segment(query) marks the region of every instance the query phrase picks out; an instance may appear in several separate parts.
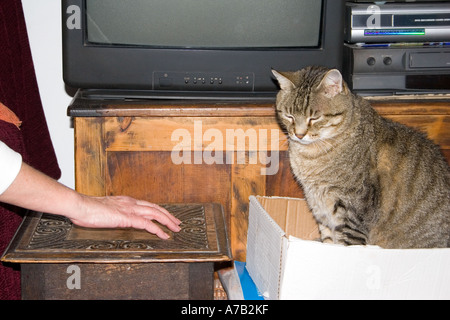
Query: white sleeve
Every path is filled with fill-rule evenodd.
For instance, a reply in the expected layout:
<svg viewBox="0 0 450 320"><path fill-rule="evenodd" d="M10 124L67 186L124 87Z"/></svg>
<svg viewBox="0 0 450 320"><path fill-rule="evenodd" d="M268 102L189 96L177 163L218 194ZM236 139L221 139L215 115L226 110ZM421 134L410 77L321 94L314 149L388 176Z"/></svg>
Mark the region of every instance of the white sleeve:
<svg viewBox="0 0 450 320"><path fill-rule="evenodd" d="M17 176L21 168L22 162L22 156L18 153L8 147L7 145L0 141L0 195L10 186Z"/></svg>

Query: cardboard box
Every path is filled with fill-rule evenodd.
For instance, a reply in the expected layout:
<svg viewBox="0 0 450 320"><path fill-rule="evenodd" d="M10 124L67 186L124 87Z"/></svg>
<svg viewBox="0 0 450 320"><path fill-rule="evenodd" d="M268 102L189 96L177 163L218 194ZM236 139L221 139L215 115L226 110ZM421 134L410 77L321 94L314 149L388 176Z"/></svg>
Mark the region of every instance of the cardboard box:
<svg viewBox="0 0 450 320"><path fill-rule="evenodd" d="M450 249L383 249L376 246L345 246L321 243L313 240L319 238L318 227L307 207L306 201L302 199L251 196L250 201L246 267L257 287L266 299L450 299Z"/></svg>

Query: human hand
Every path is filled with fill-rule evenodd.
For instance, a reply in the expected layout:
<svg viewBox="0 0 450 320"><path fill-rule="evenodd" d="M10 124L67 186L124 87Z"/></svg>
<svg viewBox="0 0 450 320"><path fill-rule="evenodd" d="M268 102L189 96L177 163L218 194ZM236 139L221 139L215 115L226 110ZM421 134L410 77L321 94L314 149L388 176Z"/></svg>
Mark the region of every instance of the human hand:
<svg viewBox="0 0 450 320"><path fill-rule="evenodd" d="M154 220L168 227L171 231L176 232L180 231L179 224L182 222L163 208L155 204L145 201L123 196L95 197L83 196L83 200L80 205L80 210L75 217L69 217L74 224L84 227L95 228L129 228L142 229L156 235L160 238L166 240L170 236L166 233L151 220Z"/></svg>

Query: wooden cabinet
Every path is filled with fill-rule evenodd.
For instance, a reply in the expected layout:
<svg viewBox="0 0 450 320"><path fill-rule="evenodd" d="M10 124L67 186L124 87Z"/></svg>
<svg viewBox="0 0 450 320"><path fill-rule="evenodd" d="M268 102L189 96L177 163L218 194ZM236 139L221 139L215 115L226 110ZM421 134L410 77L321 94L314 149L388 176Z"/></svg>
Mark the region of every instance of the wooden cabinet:
<svg viewBox="0 0 450 320"><path fill-rule="evenodd" d="M68 114L73 117L75 132L75 160L76 189L80 192L92 195L128 195L157 203L177 203L217 202L223 205L234 259L245 261L249 195L256 195L302 197L302 191L293 178L289 165L286 137L279 127L275 116L274 101L244 102L146 100L136 101L114 100L95 100L76 97L69 108ZM414 127L425 132L442 147L444 154L450 159L450 100L440 99L407 100L378 99L371 102L382 115Z"/></svg>

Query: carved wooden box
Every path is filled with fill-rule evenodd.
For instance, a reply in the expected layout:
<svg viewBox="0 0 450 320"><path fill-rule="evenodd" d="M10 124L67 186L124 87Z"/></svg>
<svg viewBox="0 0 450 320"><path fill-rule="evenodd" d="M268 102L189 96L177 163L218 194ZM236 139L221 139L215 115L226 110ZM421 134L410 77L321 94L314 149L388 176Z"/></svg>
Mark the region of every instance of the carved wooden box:
<svg viewBox="0 0 450 320"><path fill-rule="evenodd" d="M176 204L162 205L182 221L180 233L173 233L164 226L165 231L172 237L168 240L162 240L145 231L130 229L91 229L75 226L67 219L63 217L39 213L31 213L26 216L16 235L2 259L5 263L21 263L22 291L22 299L213 299L214 263L229 261L231 257L223 214L223 210L220 204Z"/></svg>

